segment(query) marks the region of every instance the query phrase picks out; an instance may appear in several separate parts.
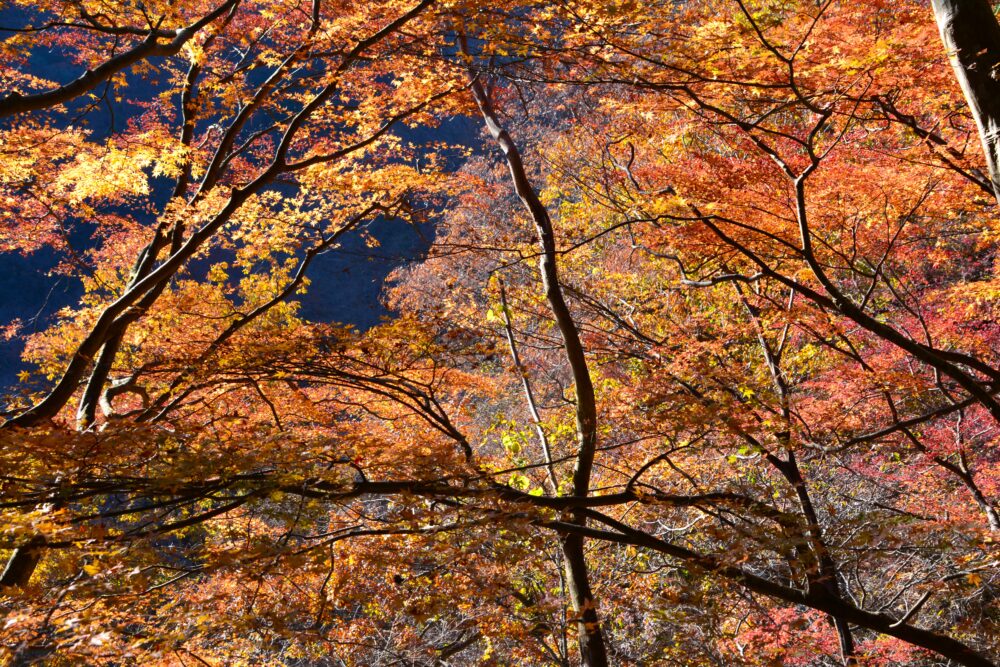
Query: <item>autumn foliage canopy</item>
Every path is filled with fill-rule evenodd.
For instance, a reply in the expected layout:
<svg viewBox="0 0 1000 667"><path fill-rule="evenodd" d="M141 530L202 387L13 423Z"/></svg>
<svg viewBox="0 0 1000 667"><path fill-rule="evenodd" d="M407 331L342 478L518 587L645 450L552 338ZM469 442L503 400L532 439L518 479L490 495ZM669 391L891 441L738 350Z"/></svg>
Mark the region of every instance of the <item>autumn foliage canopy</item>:
<svg viewBox="0 0 1000 667"><path fill-rule="evenodd" d="M0 443L0 659L9 665L677 665L993 665L1000 661L1000 235L998 170L1000 29L986 0L599 0L483 2L476 0L0 0L0 252L48 260L51 278L79 283L83 297L39 325L0 321L4 336L23 353L17 383L5 388ZM430 232L427 250L395 270L381 290L387 317L372 328L306 318L300 300L325 285L321 261L392 221ZM50 78L33 63L40 53L57 53L73 76Z"/></svg>

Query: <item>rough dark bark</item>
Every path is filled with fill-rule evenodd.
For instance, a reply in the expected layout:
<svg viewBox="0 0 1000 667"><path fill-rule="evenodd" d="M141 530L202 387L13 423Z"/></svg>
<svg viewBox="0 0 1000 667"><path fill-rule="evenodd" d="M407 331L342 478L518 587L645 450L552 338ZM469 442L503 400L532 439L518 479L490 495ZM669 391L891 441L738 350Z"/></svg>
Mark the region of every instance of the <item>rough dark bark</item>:
<svg viewBox="0 0 1000 667"><path fill-rule="evenodd" d="M813 567L817 571L807 574L810 589L819 586L826 590L830 597L842 600L838 571L835 561L826 544L817 513L793 451L789 448L786 461L773 456L768 457L794 489L804 518L807 522L806 532L811 543L812 558L816 561ZM836 629L840 646L843 665L857 665L856 648L849 622L841 616L832 615L831 618Z"/></svg>
<svg viewBox="0 0 1000 667"><path fill-rule="evenodd" d="M943 41L978 128L994 193L1000 202L1000 27L988 0L932 0L933 11Z"/></svg>
<svg viewBox="0 0 1000 667"><path fill-rule="evenodd" d="M179 227L175 226L170 241L170 255L153 268L156 252L150 247L149 269L140 272L121 296L106 307L72 356L62 376L48 395L31 408L0 424L0 429L32 426L52 418L66 405L98 354L103 353L88 384L80 421L85 425L93 419L96 404L92 399L99 395L125 329L153 303L173 276L231 217L251 195L270 185L280 173L304 168L308 165L334 161L362 149L390 130L399 121L423 108L423 104L394 117L367 138L334 152L289 165L287 161L289 149L298 132L311 114L330 99L339 88L336 80L325 86L289 123L277 146L271 163L245 186L233 188L229 199L211 219L182 242ZM46 545L44 536L38 536L13 552L0 579L0 591L8 585L24 585L30 578ZM392 22L355 45L341 62L337 72L343 71L359 59L364 51L394 33L432 4L434 0L421 0L414 7ZM60 89L58 95L40 106L11 109L10 104L0 100L0 116L67 101L76 93ZM218 9L187 30L199 29L222 14L224 10L238 6L238 0L229 0ZM314 0L310 34L315 32L319 18L319 0ZM186 90L183 104L190 101L190 92ZM210 178L206 174L201 186Z"/></svg>
<svg viewBox="0 0 1000 667"><path fill-rule="evenodd" d="M545 525L564 534L579 534L589 538L646 547L676 558L715 574L737 582L757 593L798 605L804 605L845 621L929 650L965 667L997 667L997 663L975 649L949 636L903 623L884 613L864 610L843 599L831 596L823 587L803 591L775 582L733 565L727 565L717 558L703 555L635 529L596 512L589 512L590 516L609 526L612 530L595 529L566 522L549 522Z"/></svg>
<svg viewBox="0 0 1000 667"><path fill-rule="evenodd" d="M115 336L135 317L143 312L142 299L152 291L162 289L164 284L219 231L250 197L272 183L282 173L297 171L312 165L332 162L361 150L389 132L395 125L433 100L451 94L449 90L388 120L384 125L364 139L337 151L304 159L294 164L287 163L288 152L299 131L313 113L330 100L339 89L339 81L333 80L313 97L289 122L276 147L270 164L246 185L233 188L229 199L213 217L176 247L162 262L105 308L70 358L63 374L49 394L30 408L3 423L0 428L32 426L55 416L71 398L104 345ZM344 58L336 72L343 72L361 57L364 51L396 32L432 4L434 0L422 0L407 12L380 30L357 43ZM273 76L258 89L258 96L273 86ZM202 182L202 190L210 178L207 173ZM239 125L245 121L237 117L233 124ZM242 114L255 103L251 102L243 109ZM216 167L214 162L209 168L211 174Z"/></svg>
<svg viewBox="0 0 1000 667"><path fill-rule="evenodd" d="M792 429L792 420L789 388L781 365L782 349L781 344L775 350L768 341L758 316L758 312L747 299L741 286L736 282L735 287L739 299L750 317L765 361L770 372L775 393L778 398L782 420L782 430L775 435L787 454L784 460L769 452L765 457L782 475L794 489L806 525L805 530L810 546L803 554L811 561L807 566L809 584L823 586L834 597L841 597L837 565L826 544L817 514L791 445ZM832 616L832 620L837 631L843 664L848 666L857 665L855 641L848 622L843 618ZM792 305L796 292L791 291L787 307Z"/></svg>
<svg viewBox="0 0 1000 667"><path fill-rule="evenodd" d="M102 348L83 393L78 407L77 422L80 428L88 428L95 422L97 408L100 403L104 388L123 340L125 332L132 321L123 321L118 333L108 338ZM132 288L152 271L162 250L169 245L171 254L178 250L183 240L184 225L182 216L173 223L169 235L162 226L156 232L153 238L140 254L134 266L126 292ZM187 73L182 91L180 108L182 119L180 141L183 146L190 147L194 136L196 107L194 103L196 82L202 70L201 64L192 63ZM192 165L186 162L171 195L171 199L178 199L187 195L192 173ZM142 300L150 305L157 300L166 282L151 292ZM236 2L222 24L223 29L232 19L238 6ZM206 39L201 48L208 48L217 38L217 31ZM144 309L140 307L136 312L136 318Z"/></svg>
<svg viewBox="0 0 1000 667"><path fill-rule="evenodd" d="M139 62L152 57L163 57L175 55L180 52L183 46L203 28L224 14L237 4L237 0L228 0L196 22L185 28L167 32L166 36L173 38L164 44L159 40L165 36L162 31L151 31L145 39L134 47L115 56L98 66L89 70L73 81L62 86L41 93L25 95L14 92L0 100L0 117L13 115L48 108L65 103L85 93Z"/></svg>
<svg viewBox="0 0 1000 667"><path fill-rule="evenodd" d="M40 554L45 542L45 538L39 535L32 538L25 544L15 549L9 558L0 578L0 593L11 587L23 587L28 583L40 559Z"/></svg>

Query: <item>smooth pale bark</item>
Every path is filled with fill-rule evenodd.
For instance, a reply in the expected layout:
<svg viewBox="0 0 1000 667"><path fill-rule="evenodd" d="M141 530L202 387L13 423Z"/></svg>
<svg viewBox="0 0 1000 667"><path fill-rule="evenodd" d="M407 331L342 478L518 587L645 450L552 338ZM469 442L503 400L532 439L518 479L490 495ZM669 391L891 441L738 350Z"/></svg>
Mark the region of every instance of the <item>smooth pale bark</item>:
<svg viewBox="0 0 1000 667"><path fill-rule="evenodd" d="M562 339L566 359L570 366L576 393L576 413L578 448L573 478L573 496L588 496L596 444L596 429L597 415L595 394L578 328L568 308L558 276L554 230L548 212L532 186L519 151L510 134L504 129L478 76L472 72L471 90L484 119L487 130L502 151L509 170L515 191L535 224L541 252L539 266L544 292ZM584 537L580 534L566 534L561 541L569 596L575 611L582 663L587 667L605 667L608 663L606 644L590 583L584 548ZM586 518L577 514L571 522L581 527L586 527ZM464 37L461 42L462 52L468 55Z"/></svg>
<svg viewBox="0 0 1000 667"><path fill-rule="evenodd" d="M542 425L542 421L531 385L527 371L522 362L518 350L506 295L506 290L502 280L499 280L502 313L508 344L515 369L521 380L528 409L532 419L533 425L540 443L547 470L552 493L558 496L558 483L555 473L549 440Z"/></svg>
<svg viewBox="0 0 1000 667"><path fill-rule="evenodd" d="M931 0L936 21L959 83L964 93L978 128L994 193L1000 202L1000 27L988 0Z"/></svg>

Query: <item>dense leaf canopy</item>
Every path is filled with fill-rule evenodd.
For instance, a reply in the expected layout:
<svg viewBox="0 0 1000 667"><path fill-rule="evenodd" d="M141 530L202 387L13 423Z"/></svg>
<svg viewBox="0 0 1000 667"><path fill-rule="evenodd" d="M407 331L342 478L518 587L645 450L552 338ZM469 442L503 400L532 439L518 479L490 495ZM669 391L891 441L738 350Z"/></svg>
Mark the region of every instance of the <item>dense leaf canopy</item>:
<svg viewBox="0 0 1000 667"><path fill-rule="evenodd" d="M84 296L36 331L19 321L1 322L5 337L23 348L23 372L7 393L0 436L0 658L13 665L991 665L1000 659L1000 233L992 95L1000 66L1000 31L986 0L769 0L613 1L339 0L0 0L0 253L59 257L51 275L81 282ZM434 231L427 255L396 270L382 292L391 317L368 329L303 317L300 296L325 284L315 264L393 219ZM73 76L48 78L33 62L41 52L61 54Z"/></svg>

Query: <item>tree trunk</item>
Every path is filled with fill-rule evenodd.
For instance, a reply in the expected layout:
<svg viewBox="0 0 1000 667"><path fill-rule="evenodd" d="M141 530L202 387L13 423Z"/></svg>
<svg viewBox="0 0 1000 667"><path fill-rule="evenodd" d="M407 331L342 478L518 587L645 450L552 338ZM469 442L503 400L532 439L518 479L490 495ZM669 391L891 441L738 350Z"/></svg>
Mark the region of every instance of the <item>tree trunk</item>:
<svg viewBox="0 0 1000 667"><path fill-rule="evenodd" d="M40 559L41 550L45 543L45 537L37 535L21 546L14 549L0 577L0 594L5 588L14 587L22 587L27 585Z"/></svg>
<svg viewBox="0 0 1000 667"><path fill-rule="evenodd" d="M933 11L945 46L978 128L994 193L1000 202L1000 27L988 0L932 0Z"/></svg>
<svg viewBox="0 0 1000 667"><path fill-rule="evenodd" d="M562 339L566 359L569 364L576 392L576 413L578 448L573 477L573 495L581 498L590 494L590 481L597 442L597 414L595 393L578 328L567 305L558 276L557 257L553 226L547 210L531 184L520 153L510 134L503 128L477 73L470 71L472 93L485 121L487 131L503 152L516 193L535 223L541 252L539 266L544 292ZM568 591L575 612L582 664L588 667L607 667L608 661L606 644L590 583L582 534L572 534L563 538L561 546L564 557ZM586 517L575 513L571 523L586 528ZM465 37L460 36L460 46L463 53L468 55Z"/></svg>

